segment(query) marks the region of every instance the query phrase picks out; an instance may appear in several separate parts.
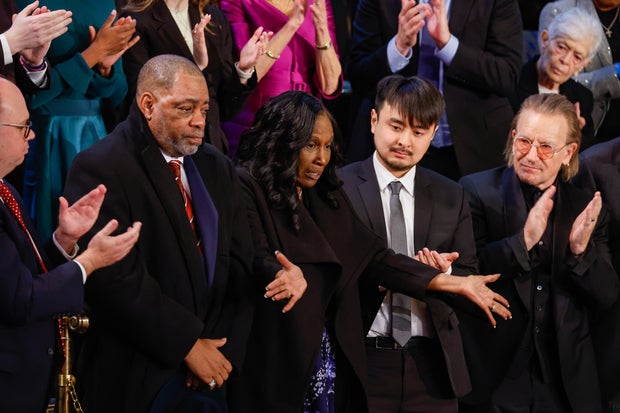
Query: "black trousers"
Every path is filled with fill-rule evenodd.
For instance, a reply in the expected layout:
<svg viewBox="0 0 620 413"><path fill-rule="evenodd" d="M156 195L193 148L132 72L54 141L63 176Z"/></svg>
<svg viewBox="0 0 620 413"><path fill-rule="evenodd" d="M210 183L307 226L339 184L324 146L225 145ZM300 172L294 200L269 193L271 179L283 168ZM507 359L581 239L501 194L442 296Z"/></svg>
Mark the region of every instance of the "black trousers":
<svg viewBox="0 0 620 413"><path fill-rule="evenodd" d="M388 344L384 346L385 341L377 345L375 340L368 339L366 344L368 368L368 389L369 409L370 413L406 413L411 412L454 413L458 411L457 401L453 395L442 350L438 340L422 337L414 337L402 348Z"/></svg>

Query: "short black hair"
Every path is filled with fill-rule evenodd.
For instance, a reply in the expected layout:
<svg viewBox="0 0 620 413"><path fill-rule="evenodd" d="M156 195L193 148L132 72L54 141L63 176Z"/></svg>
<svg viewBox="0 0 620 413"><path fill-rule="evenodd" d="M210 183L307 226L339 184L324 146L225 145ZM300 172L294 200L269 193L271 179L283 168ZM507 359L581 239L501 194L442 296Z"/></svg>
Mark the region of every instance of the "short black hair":
<svg viewBox="0 0 620 413"><path fill-rule="evenodd" d="M407 77L400 75L391 75L382 79L377 86L377 92L375 102L375 110L379 113L386 102L398 111L405 121L407 125L411 127L418 126L425 128L429 128L437 124L443 115L445 107L444 99L438 89L425 79L415 76Z"/></svg>

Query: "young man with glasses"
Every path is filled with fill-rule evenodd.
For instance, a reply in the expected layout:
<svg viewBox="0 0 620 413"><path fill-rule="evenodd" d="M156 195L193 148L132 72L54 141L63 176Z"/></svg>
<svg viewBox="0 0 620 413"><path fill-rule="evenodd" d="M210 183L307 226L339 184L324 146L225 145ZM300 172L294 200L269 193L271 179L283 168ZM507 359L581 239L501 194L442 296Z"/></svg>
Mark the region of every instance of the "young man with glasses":
<svg viewBox="0 0 620 413"><path fill-rule="evenodd" d="M594 352L590 335L590 317L612 306L618 297L619 283L611 262L607 238L609 217L598 192L593 196L568 182L577 172L581 133L575 107L565 96L554 94L538 94L526 99L513 121L505 150L507 166L464 177L461 182L469 193L480 268L482 272L498 272L502 274L497 286L498 292L510 301L513 319L509 326L499 324L495 331L479 331L474 340L478 340L482 363L477 367L485 373L487 388L493 389L491 400L495 412L602 412L602 403Z"/></svg>

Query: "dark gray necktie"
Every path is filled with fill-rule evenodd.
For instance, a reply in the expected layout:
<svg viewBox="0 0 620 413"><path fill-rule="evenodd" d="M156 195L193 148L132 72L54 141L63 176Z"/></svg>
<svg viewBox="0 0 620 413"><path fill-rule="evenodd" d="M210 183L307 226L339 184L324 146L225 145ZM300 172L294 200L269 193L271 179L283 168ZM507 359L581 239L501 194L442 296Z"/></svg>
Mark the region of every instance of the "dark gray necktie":
<svg viewBox="0 0 620 413"><path fill-rule="evenodd" d="M405 223L403 211L399 196L402 185L400 181L394 181L389 184L391 192L390 201L390 216L389 220L390 240L390 246L395 252L408 255ZM411 336L411 298L405 295L397 293L392 293L392 300L391 304L392 314L392 338L403 347Z"/></svg>

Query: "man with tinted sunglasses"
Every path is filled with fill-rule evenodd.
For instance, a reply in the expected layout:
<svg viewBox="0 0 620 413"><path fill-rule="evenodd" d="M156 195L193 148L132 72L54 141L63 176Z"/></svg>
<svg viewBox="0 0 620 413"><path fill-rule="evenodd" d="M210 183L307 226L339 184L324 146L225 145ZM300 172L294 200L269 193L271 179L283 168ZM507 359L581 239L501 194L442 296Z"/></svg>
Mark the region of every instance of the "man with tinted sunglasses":
<svg viewBox="0 0 620 413"><path fill-rule="evenodd" d="M603 408L590 331L590 318L611 307L618 298L619 282L612 265L607 239L609 216L598 192L593 196L568 182L578 171L578 151L581 140L579 121L573 104L564 96L555 94L540 94L527 97L513 121L505 150L507 166L464 177L461 182L469 193L480 268L482 272L501 272L502 276L497 284L498 292L509 300L513 316L511 325L501 325L493 332L482 331L473 339L478 340L484 365L477 366L487 381L482 387L488 389L494 412L601 412Z"/></svg>

